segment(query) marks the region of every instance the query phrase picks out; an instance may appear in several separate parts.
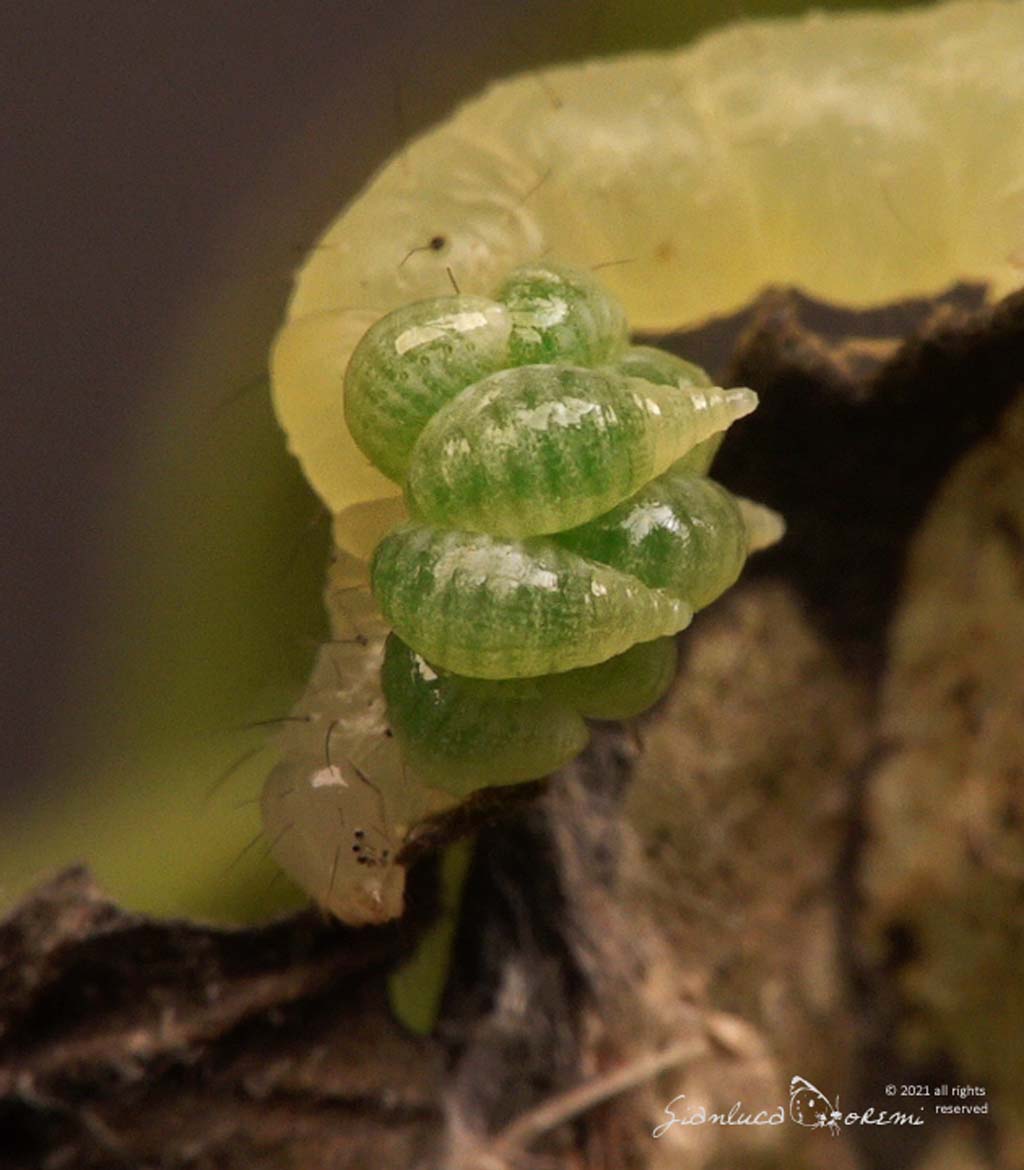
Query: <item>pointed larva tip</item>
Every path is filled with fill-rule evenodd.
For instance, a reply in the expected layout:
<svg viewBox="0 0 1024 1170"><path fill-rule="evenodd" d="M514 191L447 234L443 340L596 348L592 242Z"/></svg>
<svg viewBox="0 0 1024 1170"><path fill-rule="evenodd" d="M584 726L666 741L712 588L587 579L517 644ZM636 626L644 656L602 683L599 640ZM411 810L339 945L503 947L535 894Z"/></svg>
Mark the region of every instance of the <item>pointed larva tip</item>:
<svg viewBox="0 0 1024 1170"><path fill-rule="evenodd" d="M757 395L751 388L740 387L726 390L724 398L729 407L734 420L741 418L751 413L757 408L759 400Z"/></svg>
<svg viewBox="0 0 1024 1170"><path fill-rule="evenodd" d="M772 509L741 497L736 497L746 530L748 542L748 553L752 554L766 549L779 542L786 533L786 525L784 517Z"/></svg>

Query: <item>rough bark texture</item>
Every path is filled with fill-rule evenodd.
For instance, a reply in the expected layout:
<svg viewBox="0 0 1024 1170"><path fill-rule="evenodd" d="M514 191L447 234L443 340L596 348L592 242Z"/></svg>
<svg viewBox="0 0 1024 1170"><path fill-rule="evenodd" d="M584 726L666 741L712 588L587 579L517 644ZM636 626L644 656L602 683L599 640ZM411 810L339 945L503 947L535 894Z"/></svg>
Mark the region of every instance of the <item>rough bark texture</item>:
<svg viewBox="0 0 1024 1170"><path fill-rule="evenodd" d="M850 314L785 291L768 292L744 314L662 342L761 393L762 408L728 439L715 476L786 514L790 534L684 635L681 679L658 711L627 729L604 727L588 754L532 802L513 801L503 822L482 827L440 1025L430 1041L408 1038L388 1016L382 980L429 914L430 865L418 870L421 911L400 927L351 932L308 915L260 929L230 931L138 918L111 906L80 869L56 878L0 925L0 1167L441 1168L446 1170L848 1167L1009 1170L1022 1163L1024 905L1024 742L1024 421L1011 404L1024 387L1024 296L987 309L981 290L963 285L938 300ZM674 1126L654 1140L667 1101L684 1092L681 1110L788 1107L791 1077L805 1077L845 1110L887 1106L885 1083L982 1085L991 1111L974 1119L937 1117L929 1104L923 1127L771 1126Z"/></svg>

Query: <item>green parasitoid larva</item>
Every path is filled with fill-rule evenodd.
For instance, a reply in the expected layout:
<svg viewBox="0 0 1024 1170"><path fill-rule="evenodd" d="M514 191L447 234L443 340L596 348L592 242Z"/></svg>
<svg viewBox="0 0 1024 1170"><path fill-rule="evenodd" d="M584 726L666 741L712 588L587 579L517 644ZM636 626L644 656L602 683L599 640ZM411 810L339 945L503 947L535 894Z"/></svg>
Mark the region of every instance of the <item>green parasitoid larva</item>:
<svg viewBox="0 0 1024 1170"><path fill-rule="evenodd" d="M495 373L466 388L433 416L417 440L409 466L407 492L413 514L432 524L508 537L532 536L562 531L610 510L697 445L755 409L758 400L751 390L699 386L667 387L612 371L557 364L528 365Z"/></svg>
<svg viewBox="0 0 1024 1170"><path fill-rule="evenodd" d="M511 680L489 681L461 676L436 668L394 635L388 639L381 677L390 721L412 770L426 782L458 796L480 788L482 775L493 785L516 783L548 775L575 757L590 739L583 717L569 702L555 702L539 680Z"/></svg>
<svg viewBox="0 0 1024 1170"><path fill-rule="evenodd" d="M628 342L628 328L625 313L618 301L589 273L560 264L538 263L517 269L503 283L495 296L509 311L512 321L509 353L510 365L531 365L557 361L587 366L605 363L624 350Z"/></svg>
<svg viewBox="0 0 1024 1170"><path fill-rule="evenodd" d="M556 535L557 542L581 555L630 573L648 585L680 596L698 610L711 602L736 581L748 555L748 533L743 514L734 496L713 481L678 465L652 481L624 503L584 525Z"/></svg>
<svg viewBox="0 0 1024 1170"><path fill-rule="evenodd" d="M381 318L364 336L353 354L344 379L345 416L351 435L374 465L397 483L403 481L412 447L427 421L460 390L507 364L512 320L505 306L483 297L455 296L419 302Z"/></svg>
<svg viewBox="0 0 1024 1170"><path fill-rule="evenodd" d="M584 719L622 720L644 712L664 695L674 678L677 660L675 640L668 637L636 644L621 654L593 666L537 677L489 680L461 676L433 666L393 634L388 638L381 676L390 724L412 769L429 784L459 796L480 788L480 776L486 774L491 784L504 785L547 776L572 759L590 740Z"/></svg>
<svg viewBox="0 0 1024 1170"><path fill-rule="evenodd" d="M648 587L631 575L579 556L545 537L514 541L478 534L411 524L394 529L379 545L373 560L372 586L386 618L401 638L432 662L464 675L493 679L521 677L563 671L600 662L629 648L634 643L678 632L692 620L692 607L679 597Z"/></svg>

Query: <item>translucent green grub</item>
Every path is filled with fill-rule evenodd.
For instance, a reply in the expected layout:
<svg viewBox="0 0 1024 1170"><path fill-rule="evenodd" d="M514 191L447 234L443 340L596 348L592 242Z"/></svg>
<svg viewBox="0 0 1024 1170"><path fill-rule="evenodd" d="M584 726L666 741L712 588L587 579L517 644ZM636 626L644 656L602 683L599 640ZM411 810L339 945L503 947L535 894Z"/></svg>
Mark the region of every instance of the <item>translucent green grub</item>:
<svg viewBox="0 0 1024 1170"><path fill-rule="evenodd" d="M394 481L401 483L415 439L436 410L470 383L510 363L508 349L511 321L507 309L494 301L475 296L452 296L414 303L386 315L371 327L354 351L344 378L345 417L354 440L370 461Z"/></svg>
<svg viewBox="0 0 1024 1170"><path fill-rule="evenodd" d="M682 598L646 586L631 575L585 559L546 538L512 542L484 535L408 524L393 531L379 545L372 564L373 592L394 632L430 662L467 676L497 679L546 674L591 665L627 650L631 645L677 632L689 623L693 610Z"/></svg>
<svg viewBox="0 0 1024 1170"><path fill-rule="evenodd" d="M671 638L662 638L654 641L639 642L623 653L595 665L545 677L537 682L551 698L566 704L588 718L604 720L615 720L631 718L642 713L664 696L676 675L678 655L675 640Z"/></svg>
<svg viewBox="0 0 1024 1170"><path fill-rule="evenodd" d="M625 348L628 338L626 317L619 303L588 273L557 264L535 264L514 270L497 294L497 299L507 306L512 318L510 345L511 364L520 365L561 361L588 366L608 361Z"/></svg>
<svg viewBox="0 0 1024 1170"><path fill-rule="evenodd" d="M410 766L424 781L457 796L465 796L485 784L503 785L541 778L556 770L580 753L590 737L582 717L569 705L555 701L538 686L468 678L431 667L425 659L392 634L387 643L381 679L391 725Z"/></svg>
<svg viewBox="0 0 1024 1170"><path fill-rule="evenodd" d="M747 556L747 529L739 505L724 488L710 480L675 467L607 514L554 538L581 555L630 573L652 588L664 589L686 600L696 609L705 606L736 581Z"/></svg>
<svg viewBox="0 0 1024 1170"><path fill-rule="evenodd" d="M749 389L662 386L609 371L559 365L535 365L500 371L467 388L430 420L414 446L408 472L407 491L413 513L431 524L510 537L554 533L580 524L611 509L698 444L755 408L757 397Z"/></svg>

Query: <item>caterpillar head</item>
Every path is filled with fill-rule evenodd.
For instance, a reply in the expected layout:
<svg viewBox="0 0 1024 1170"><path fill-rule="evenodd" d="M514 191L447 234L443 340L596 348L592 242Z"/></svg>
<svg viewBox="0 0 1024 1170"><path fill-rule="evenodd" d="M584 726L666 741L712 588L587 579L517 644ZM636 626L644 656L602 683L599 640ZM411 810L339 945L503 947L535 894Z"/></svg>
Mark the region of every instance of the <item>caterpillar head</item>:
<svg viewBox="0 0 1024 1170"><path fill-rule="evenodd" d="M351 926L377 925L400 916L404 908L405 870L396 860L408 828L391 820L381 790L360 770L349 762L329 763L313 759L295 758L279 764L266 780L262 800L263 818L272 856L294 881L309 892L321 906Z"/></svg>

